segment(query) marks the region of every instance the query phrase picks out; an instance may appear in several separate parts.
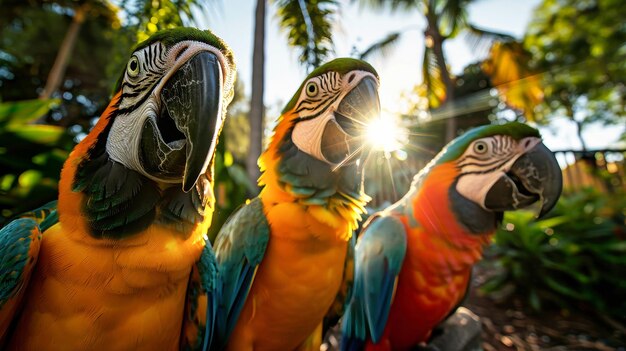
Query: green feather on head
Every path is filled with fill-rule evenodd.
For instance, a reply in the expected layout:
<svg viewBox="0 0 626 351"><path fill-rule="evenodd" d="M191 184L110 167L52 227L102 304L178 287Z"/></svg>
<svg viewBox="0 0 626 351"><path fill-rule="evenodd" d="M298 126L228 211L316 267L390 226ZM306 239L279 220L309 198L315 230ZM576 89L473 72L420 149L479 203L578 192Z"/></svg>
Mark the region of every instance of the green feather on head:
<svg viewBox="0 0 626 351"><path fill-rule="evenodd" d="M130 52L133 53L154 43L160 42L167 48L181 41L188 40L202 42L210 45L220 50L228 62L231 68L235 71L236 67L234 59L234 55L232 51L225 41L218 37L209 30L202 30L190 27L181 27L178 28L162 30L154 34L147 39L137 44ZM120 90L122 81L125 73L125 68L118 79L113 92L115 94Z"/></svg>
<svg viewBox="0 0 626 351"><path fill-rule="evenodd" d="M496 135L506 135L511 136L514 140L519 140L526 137L535 137L542 138L538 130L522 123L516 122L511 122L506 124L496 125L487 125L478 127L470 130L450 142L442 151L436 161L437 164L440 164L458 159L472 142L479 139Z"/></svg>
<svg viewBox="0 0 626 351"><path fill-rule="evenodd" d="M281 115L292 109L296 103L300 95L300 93L304 85L309 79L327 72L332 71L342 74L342 75L350 71L356 70L360 70L372 73L378 78L379 78L378 74L374 68L368 63L362 60L351 58L337 58L318 67L314 70L305 78L288 103L281 112Z"/></svg>

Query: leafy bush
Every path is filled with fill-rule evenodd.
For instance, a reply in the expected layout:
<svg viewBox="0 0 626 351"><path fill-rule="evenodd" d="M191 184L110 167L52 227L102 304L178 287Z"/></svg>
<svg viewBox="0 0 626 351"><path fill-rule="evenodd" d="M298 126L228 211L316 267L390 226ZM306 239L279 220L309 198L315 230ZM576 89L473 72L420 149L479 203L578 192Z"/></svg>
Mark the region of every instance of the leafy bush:
<svg viewBox="0 0 626 351"><path fill-rule="evenodd" d="M57 198L58 181L62 165L74 144L73 138L63 127L34 123L48 112L53 105L59 102L55 100L24 100L26 101L0 103L0 211L2 215L0 219L0 226L8 219L19 213L30 210Z"/></svg>
<svg viewBox="0 0 626 351"><path fill-rule="evenodd" d="M546 303L568 308L573 306L593 308L602 313L626 320L626 281L625 277L626 267L626 194L604 194L590 188L563 197L547 219L534 220L534 213L527 211L506 213L501 230L496 233L494 245L486 252L486 256L491 256L499 273L494 276L482 286L482 290L491 293L513 286L516 292L527 296L529 304L536 310L540 310Z"/></svg>
<svg viewBox="0 0 626 351"><path fill-rule="evenodd" d="M215 182L214 186L215 202L215 208L211 224L207 234L211 242L213 242L222 226L233 212L241 206L250 195L255 193L256 189L249 179L245 170L244 166L236 162L231 152L226 149L226 142L220 141L217 146L215 161Z"/></svg>

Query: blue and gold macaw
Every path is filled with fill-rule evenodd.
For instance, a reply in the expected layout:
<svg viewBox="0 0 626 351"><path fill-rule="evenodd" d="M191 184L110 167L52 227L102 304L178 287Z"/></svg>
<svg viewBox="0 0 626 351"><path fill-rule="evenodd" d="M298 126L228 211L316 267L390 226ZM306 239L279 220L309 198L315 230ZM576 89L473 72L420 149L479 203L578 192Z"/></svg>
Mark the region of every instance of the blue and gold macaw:
<svg viewBox="0 0 626 351"><path fill-rule="evenodd" d="M214 152L225 115L225 110L232 98L235 73L233 54L225 43L211 32L187 27L158 32L135 48L118 83L115 95L89 135L76 146L65 163L61 175L58 204L52 212L46 208L12 222L0 231L0 348L8 350L164 350L208 348L213 334L218 287L215 257L205 235L211 222L214 200L212 187Z"/></svg>
<svg viewBox="0 0 626 351"><path fill-rule="evenodd" d="M319 350L323 319L340 290L350 238L369 198L364 194L362 184L361 135L368 120L378 116L380 109L378 95L378 75L371 66L360 60L343 58L334 60L316 69L307 77L283 111L267 149L260 157L262 191L258 197L251 200L233 215L220 231L215 242L216 257L223 284L223 299L218 310L218 344L229 350Z"/></svg>

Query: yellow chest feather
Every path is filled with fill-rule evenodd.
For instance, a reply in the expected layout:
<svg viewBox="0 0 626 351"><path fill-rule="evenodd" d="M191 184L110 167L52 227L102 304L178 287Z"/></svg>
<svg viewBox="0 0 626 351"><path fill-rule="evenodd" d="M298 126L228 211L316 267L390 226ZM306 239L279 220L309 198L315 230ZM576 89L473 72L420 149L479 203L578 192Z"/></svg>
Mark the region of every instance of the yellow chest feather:
<svg viewBox="0 0 626 351"><path fill-rule="evenodd" d="M254 282L247 300L229 343L229 350L248 350L254 344L254 350L292 350L305 340L322 320L335 298L341 284L347 247L347 241L343 232L347 227L347 223L337 229L319 222L310 216L303 216L304 209L286 208L295 204L281 204L267 211L267 215L271 230L270 240L262 262L257 271ZM283 214L290 213L290 217Z"/></svg>
<svg viewBox="0 0 626 351"><path fill-rule="evenodd" d="M44 235L37 265L31 280L24 304L25 308L21 315L10 345L10 349L40 350L45 349L95 350L105 345L108 350L174 350L178 348L187 285L191 268L202 252L204 241L193 235L184 240L166 229L153 226L127 240L109 241L86 238L80 242L70 238L79 237L70 229L58 224L48 230Z"/></svg>

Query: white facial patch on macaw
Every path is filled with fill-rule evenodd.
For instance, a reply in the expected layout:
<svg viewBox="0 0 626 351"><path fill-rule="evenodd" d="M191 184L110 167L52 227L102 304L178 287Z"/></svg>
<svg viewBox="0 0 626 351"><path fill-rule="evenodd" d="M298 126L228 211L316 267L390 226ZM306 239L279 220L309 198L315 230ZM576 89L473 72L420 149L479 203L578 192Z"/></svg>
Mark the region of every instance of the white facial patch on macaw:
<svg viewBox="0 0 626 351"><path fill-rule="evenodd" d="M486 210L485 201L486 195L495 183L508 172L517 159L540 143L541 139L537 137L528 137L518 140L516 140L507 135L497 135L480 139L471 143L463 154L456 162L460 172L456 187L459 194L479 205Z"/></svg>
<svg viewBox="0 0 626 351"><path fill-rule="evenodd" d="M168 49L158 42L134 52L130 59L122 82L120 100L118 106L119 113L114 120L107 140L106 149L111 159L122 164L128 168L134 170L155 181L174 183L179 183L181 179L162 179L146 171L142 165L140 158L140 145L144 124L147 119L156 119L164 106L160 95L162 88L175 73L192 58L197 54L204 51L214 54L220 62L220 72L223 96L220 102L221 106L226 106L231 101L234 94L234 88L235 72L220 50L206 43L190 40L179 42ZM175 142L167 145L170 150L154 150L160 154L182 149L186 144L182 142ZM184 128L179 121L175 121L178 129L182 132ZM225 110L222 110L221 118L225 118Z"/></svg>
<svg viewBox="0 0 626 351"><path fill-rule="evenodd" d="M295 110L301 120L296 123L291 136L293 142L300 150L332 166L337 166L337 164L327 159L322 152L322 141L325 130L332 128L333 132L342 136L346 145L346 149L349 149L349 140L354 137L345 132L338 123L334 114L344 98L348 94L366 77L371 77L378 83L376 76L366 71L355 70L349 72L343 76L336 72L328 72L310 79L304 84L299 98L295 106ZM336 140L342 139L335 137ZM333 124L328 126L329 122Z"/></svg>
<svg viewBox="0 0 626 351"><path fill-rule="evenodd" d="M294 129L292 136L292 139L294 143L299 149L316 158L332 165L335 164L328 160L323 154L321 148L321 142L327 123L334 123L341 131L341 127L336 122L333 114L324 114L322 116L312 119L299 122ZM349 135L342 131L347 146Z"/></svg>

